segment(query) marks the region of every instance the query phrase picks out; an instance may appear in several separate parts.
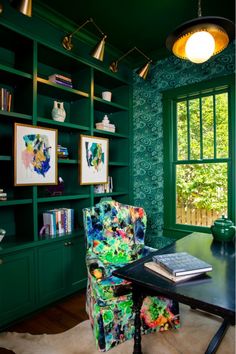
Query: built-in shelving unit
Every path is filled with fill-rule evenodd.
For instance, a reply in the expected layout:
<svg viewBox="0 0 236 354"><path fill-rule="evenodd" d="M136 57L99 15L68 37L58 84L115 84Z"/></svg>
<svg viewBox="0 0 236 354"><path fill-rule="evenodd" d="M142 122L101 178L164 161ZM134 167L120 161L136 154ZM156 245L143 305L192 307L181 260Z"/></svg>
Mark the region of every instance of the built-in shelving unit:
<svg viewBox="0 0 236 354"><path fill-rule="evenodd" d="M0 186L7 194L7 200L0 202L0 228L6 229L6 236L0 244L0 281L4 286L0 293L0 328L43 306L85 286L86 282L85 255L85 246L83 230L82 209L94 205L103 197L108 196L125 203L132 203L131 170L131 119L130 115L131 85L122 75L116 76L97 64L77 58L75 54L63 50L59 42L50 47L43 39L16 29L16 24L13 28L3 22L0 26L0 87L8 90L12 96L10 111L0 110ZM58 159L58 174L64 181L64 191L62 195L56 196L49 195L47 186L14 186L14 123L51 128L58 130L58 143L69 148L69 159ZM80 163L79 146L81 134L109 138L109 174L113 180L113 192L96 194L92 185L80 185L79 178ZM57 208L74 208L74 231L70 234L44 239L39 234L43 224L43 213L47 210ZM51 112L54 100L63 102L66 113L66 120L62 123L53 120ZM73 88L61 86L48 80L48 76L57 73L72 78ZM104 115L108 115L111 122L116 128L116 133L95 129L96 123L102 121ZM112 91L112 101L106 101L101 98L103 91Z"/></svg>

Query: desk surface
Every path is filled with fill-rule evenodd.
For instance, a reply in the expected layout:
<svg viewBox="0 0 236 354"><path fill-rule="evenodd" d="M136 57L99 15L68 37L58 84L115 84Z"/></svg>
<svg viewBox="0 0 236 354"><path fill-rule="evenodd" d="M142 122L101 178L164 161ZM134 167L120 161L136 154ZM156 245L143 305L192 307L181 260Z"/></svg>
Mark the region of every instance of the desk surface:
<svg viewBox="0 0 236 354"><path fill-rule="evenodd" d="M113 272L114 275L128 280L132 282L134 286L138 286L151 292L158 293L194 307L196 307L228 319L233 323L235 318L235 244L232 242L223 244L214 242L211 234L194 233L177 241L173 244L153 253L154 254L168 253L185 251L209 263L213 266L213 270L199 279L191 279L185 282L176 284L158 275L152 271L144 267L144 263L150 261L153 256L148 256L125 266Z"/></svg>

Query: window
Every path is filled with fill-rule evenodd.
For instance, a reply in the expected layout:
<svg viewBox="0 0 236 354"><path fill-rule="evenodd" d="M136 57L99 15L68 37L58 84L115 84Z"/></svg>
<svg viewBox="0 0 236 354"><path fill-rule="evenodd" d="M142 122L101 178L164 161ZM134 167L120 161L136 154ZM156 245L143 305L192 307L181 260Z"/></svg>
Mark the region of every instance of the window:
<svg viewBox="0 0 236 354"><path fill-rule="evenodd" d="M170 91L164 93L164 206L165 214L164 221L166 229L191 230L198 230L207 231L216 219L224 215L234 221L235 213L235 129L233 89L233 80L228 77L208 84L204 83Z"/></svg>

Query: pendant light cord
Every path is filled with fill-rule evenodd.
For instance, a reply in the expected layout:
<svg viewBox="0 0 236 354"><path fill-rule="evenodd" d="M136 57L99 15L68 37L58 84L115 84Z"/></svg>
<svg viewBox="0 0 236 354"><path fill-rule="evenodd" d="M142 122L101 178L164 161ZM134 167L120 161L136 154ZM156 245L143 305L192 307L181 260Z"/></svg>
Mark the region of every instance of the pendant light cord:
<svg viewBox="0 0 236 354"><path fill-rule="evenodd" d="M201 4L201 0L198 0L198 17L201 17L202 15Z"/></svg>

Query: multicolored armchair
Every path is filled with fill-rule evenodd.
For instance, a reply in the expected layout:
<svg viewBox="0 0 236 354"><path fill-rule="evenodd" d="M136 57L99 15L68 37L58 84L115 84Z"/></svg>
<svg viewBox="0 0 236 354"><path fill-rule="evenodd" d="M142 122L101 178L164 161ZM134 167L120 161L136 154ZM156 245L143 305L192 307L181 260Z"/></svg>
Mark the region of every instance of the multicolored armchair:
<svg viewBox="0 0 236 354"><path fill-rule="evenodd" d="M97 348L101 351L106 351L118 344L133 337L134 333L134 314L132 308L133 304L131 290L131 284L127 281L116 277L112 275L113 270L123 266L148 254L152 249L144 245L144 240L147 220L145 211L141 208L122 204L113 200L102 202L91 208L87 208L83 209L84 224L87 248L86 261L88 272L87 299L86 307L92 326ZM142 333L149 333L154 330L162 331L171 328L179 327L179 312L178 303L162 297L145 297L141 311Z"/></svg>

